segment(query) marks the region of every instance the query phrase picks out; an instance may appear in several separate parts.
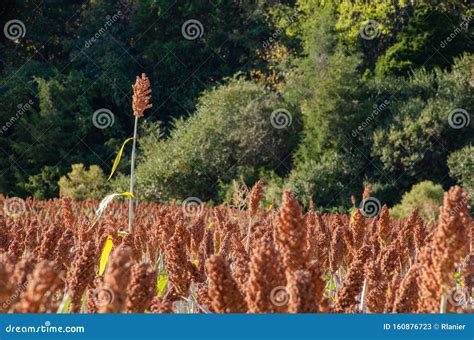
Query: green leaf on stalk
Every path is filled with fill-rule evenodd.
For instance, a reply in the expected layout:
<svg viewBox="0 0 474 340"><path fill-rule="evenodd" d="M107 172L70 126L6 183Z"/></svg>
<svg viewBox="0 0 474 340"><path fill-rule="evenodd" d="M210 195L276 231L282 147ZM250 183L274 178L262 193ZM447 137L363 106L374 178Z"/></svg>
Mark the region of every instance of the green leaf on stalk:
<svg viewBox="0 0 474 340"><path fill-rule="evenodd" d="M114 198L119 197L129 197L133 199L134 199L134 195L132 193L128 192L124 192L122 193L114 193L107 196L100 202L99 207L96 212L96 220L95 222L99 219L107 207L113 200Z"/></svg>
<svg viewBox="0 0 474 340"><path fill-rule="evenodd" d="M59 314L64 314L68 313L69 308L71 303L71 300L68 294L65 294L57 311L56 313Z"/></svg>
<svg viewBox="0 0 474 340"><path fill-rule="evenodd" d="M160 274L158 275L157 286L157 294L158 296L162 296L166 288L168 281L168 275L166 274Z"/></svg>
<svg viewBox="0 0 474 340"><path fill-rule="evenodd" d="M111 172L107 180L109 180L111 179L119 164L122 156L125 145L130 141L133 140L133 137L126 139L123 143L114 161Z"/></svg>
<svg viewBox="0 0 474 340"><path fill-rule="evenodd" d="M101 276L104 274L109 257L114 245L113 242L113 236L109 235L104 245L104 247L101 255L99 269L99 276Z"/></svg>

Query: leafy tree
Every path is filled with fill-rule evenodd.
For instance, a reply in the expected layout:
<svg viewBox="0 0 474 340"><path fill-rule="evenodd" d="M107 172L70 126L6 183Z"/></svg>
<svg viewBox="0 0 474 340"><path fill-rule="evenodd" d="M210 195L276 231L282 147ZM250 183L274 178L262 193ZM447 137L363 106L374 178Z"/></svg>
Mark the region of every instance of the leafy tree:
<svg viewBox="0 0 474 340"><path fill-rule="evenodd" d="M354 169L355 164L351 163L350 159L341 154L336 153L332 154L327 153L320 160L316 161L310 159L301 163L293 170L288 179L288 186L297 194L304 206L308 207L311 198L318 209L323 209L333 207L348 208L350 196L356 192L361 188L363 178L354 177L354 173L358 173Z"/></svg>
<svg viewBox="0 0 474 340"><path fill-rule="evenodd" d="M46 199L58 197L58 188L57 184L60 175L59 170L55 167L50 166L46 166L37 174L29 177L28 181L25 185L25 189L29 192L37 199Z"/></svg>
<svg viewBox="0 0 474 340"><path fill-rule="evenodd" d="M87 170L83 164L73 164L69 173L65 176L61 177L58 183L60 190L60 196L72 198L76 200L83 200L89 197L99 199L103 198L108 190L108 184L101 168L96 165L91 165Z"/></svg>
<svg viewBox="0 0 474 340"><path fill-rule="evenodd" d="M386 50L385 54L380 57L376 64L376 72L380 74L386 74L407 75L410 71L422 66L429 70L435 67L450 68L453 62L454 57L462 55L464 51L474 52L473 34L468 29L468 22L465 13L451 10L434 9L429 6L422 6L416 8L407 25L405 25L397 35L397 41Z"/></svg>
<svg viewBox="0 0 474 340"><path fill-rule="evenodd" d="M165 140L158 140L151 138L142 142L143 156L144 161L137 166L138 190L143 197L165 199L182 198L196 196L203 200L217 198L218 190L218 181L228 183L242 171L259 171L260 168L273 169L280 174L285 174L291 166L291 153L297 142L297 133L299 129L298 112L286 103L260 85L241 79L231 79L227 84L205 92L199 100L197 112L187 120L177 120L169 138ZM272 125L272 113L280 109L288 110L289 118L293 122L280 130Z"/></svg>
<svg viewBox="0 0 474 340"><path fill-rule="evenodd" d="M22 21L26 31L24 36L10 40L4 34L0 34L0 51L2 62L0 66L0 124L10 120L16 113L18 106L32 99L34 103L21 119L0 136L0 156L2 176L0 190L9 195L29 196L38 190L26 185L30 176L40 175L44 166L56 167L60 175L64 175L72 163L98 164L105 169L111 166L110 158L132 126L133 118L130 113L131 85L136 75L147 71L153 86L154 110L146 117L150 121L162 120L166 131L173 118L187 116L193 111L198 97L201 92L224 77L253 67L257 47L268 33L263 14L269 5L263 4L255 5L224 0L208 2L190 1L185 4L169 0L78 1L58 2L52 5L47 2L6 0L0 3L0 14L5 20L18 19ZM95 111L106 108L114 114L114 124L105 129L97 129L91 120ZM203 27L203 35L194 40L187 40L182 33L182 25L189 19L199 20Z"/></svg>
<svg viewBox="0 0 474 340"><path fill-rule="evenodd" d="M371 153L380 160L384 175L398 180L399 188L407 188L414 183L426 179L443 182L447 185L453 184L445 178L448 171L446 159L449 154L464 145L473 138L469 126L452 126L453 115L460 109L473 107L473 87L469 86L470 74L470 62L471 58L467 56L456 61L451 72L435 69L433 73L424 70L416 71L410 79L399 84L400 87L389 106L390 114L388 120L378 127L374 134L374 140Z"/></svg>
<svg viewBox="0 0 474 340"><path fill-rule="evenodd" d="M448 163L450 176L456 179L471 195L471 202L474 202L474 175L474 145L470 144L450 154L448 158Z"/></svg>
<svg viewBox="0 0 474 340"><path fill-rule="evenodd" d="M473 51L472 33L467 30L468 17L473 13L468 1L460 0L443 1L385 0L373 2L344 0L336 0L337 20L336 27L340 32L340 38L352 53L359 51L363 53L363 67L373 71L375 65L377 73L382 74L408 75L411 70L424 66L429 69L437 67L449 68L455 56L459 56L466 51ZM447 44L445 42L453 33L456 37Z"/></svg>
<svg viewBox="0 0 474 340"><path fill-rule="evenodd" d="M390 215L395 218L400 219L407 218L412 211L416 208L420 208L420 214L425 220L430 221L436 220L439 213L439 206L442 205L443 196L444 192L441 186L430 181L422 181L413 186L411 190L403 195L401 202L390 209Z"/></svg>

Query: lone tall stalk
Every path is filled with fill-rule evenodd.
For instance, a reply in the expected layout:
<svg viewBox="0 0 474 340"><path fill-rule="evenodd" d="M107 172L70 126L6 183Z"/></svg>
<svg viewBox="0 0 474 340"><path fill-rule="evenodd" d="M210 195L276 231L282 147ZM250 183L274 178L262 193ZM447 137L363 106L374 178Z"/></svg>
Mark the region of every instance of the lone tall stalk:
<svg viewBox="0 0 474 340"><path fill-rule="evenodd" d="M131 167L130 184L130 188L129 192L133 194L134 190L134 182L135 168L136 146L137 134L138 116L135 116L134 129L133 138L133 142L131 160ZM132 233L133 229L133 201L132 197L129 197L129 232Z"/></svg>
<svg viewBox="0 0 474 340"><path fill-rule="evenodd" d="M144 73L140 76L142 77L137 76L135 84L132 86L133 90L132 107L135 118L134 127L133 141L131 163L130 189L130 193L134 194L135 165L137 133L138 119L143 116L145 110L152 107L152 104L148 103L151 97L151 91L150 84L149 80ZM133 233L133 201L132 197L129 197L129 233Z"/></svg>

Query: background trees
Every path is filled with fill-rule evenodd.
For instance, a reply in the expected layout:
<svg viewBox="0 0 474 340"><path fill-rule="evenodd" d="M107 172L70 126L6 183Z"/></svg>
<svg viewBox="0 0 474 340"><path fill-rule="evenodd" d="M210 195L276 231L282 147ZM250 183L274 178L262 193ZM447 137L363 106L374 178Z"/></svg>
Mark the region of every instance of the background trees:
<svg viewBox="0 0 474 340"><path fill-rule="evenodd" d="M350 195L359 195L364 185L371 185L375 196L383 203L393 205L418 182L429 180L446 188L456 182L472 188L472 117L474 76L472 16L474 12L468 1L379 1L375 4L359 1L332 1L306 0L252 3L229 1L189 1L184 4L171 1L101 0L36 5L31 1L4 1L0 6L1 18L22 20L26 29L25 36L15 40L0 34L0 104L0 125L20 115L7 129L0 129L0 192L10 195L52 197L59 195L58 180L69 172L72 164L97 165L108 173L115 152L131 127L131 84L136 74L147 72L153 85L153 107L139 133L143 138L140 146L138 186L141 197L162 200L183 199L192 195L217 202L229 197L234 178L251 185L260 177L266 178L271 192L279 192L283 186L292 186L306 206L312 198L322 208L348 208ZM102 130L92 122L93 113L105 109L113 113L113 123ZM190 20L198 21L196 37L183 36L183 25ZM291 124L274 127L271 120L277 115L291 120ZM128 166L125 158L119 170L126 176ZM452 124L454 115L465 119L461 125ZM111 186L119 189L122 182L120 176ZM30 100L34 103L22 110Z"/></svg>

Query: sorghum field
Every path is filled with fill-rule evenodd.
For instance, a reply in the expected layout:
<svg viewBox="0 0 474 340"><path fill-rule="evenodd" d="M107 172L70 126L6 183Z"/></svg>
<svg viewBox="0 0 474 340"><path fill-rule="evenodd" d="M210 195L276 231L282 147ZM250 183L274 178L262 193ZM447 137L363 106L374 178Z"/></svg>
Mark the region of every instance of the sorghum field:
<svg viewBox="0 0 474 340"><path fill-rule="evenodd" d="M119 202L112 202L99 220L94 218L99 202L92 200L77 202L66 199L44 201L1 198L4 210L0 220L0 312L17 313L326 313L459 313L472 312L471 298L474 275L474 225L468 209L468 195L459 187L453 187L445 194L438 221L424 224L416 209L406 220L392 220L385 205L375 217L368 217L365 211L354 208L351 215L321 214L312 210L304 212L291 192L285 191L280 209L259 206L265 184L259 181L249 193L244 210L226 206L206 207L202 204L166 205L139 203L136 208L133 233L125 232L128 219L128 204ZM370 189L366 188L363 199L369 200Z"/></svg>

